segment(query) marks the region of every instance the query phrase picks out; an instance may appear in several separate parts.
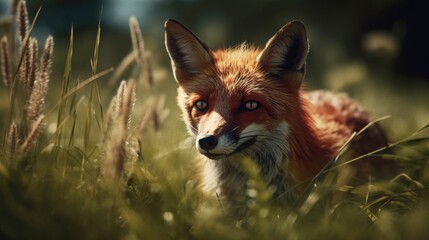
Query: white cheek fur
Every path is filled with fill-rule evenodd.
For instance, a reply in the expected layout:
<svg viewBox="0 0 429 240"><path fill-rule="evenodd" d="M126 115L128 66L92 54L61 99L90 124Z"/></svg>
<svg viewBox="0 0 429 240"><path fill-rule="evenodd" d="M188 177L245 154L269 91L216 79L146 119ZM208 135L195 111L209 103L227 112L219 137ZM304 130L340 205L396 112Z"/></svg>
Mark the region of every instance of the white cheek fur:
<svg viewBox="0 0 429 240"><path fill-rule="evenodd" d="M282 174L281 169L283 169L283 157L288 154L288 147L287 140L289 132L289 126L286 122L282 122L271 130L267 130L264 124L251 124L240 133L240 140L230 146L233 151L244 142L251 137L254 137L257 142L248 149L243 151L255 160L259 164L267 164L273 166L270 171L264 172L264 178L269 182L274 181L279 174ZM220 188L222 184L227 184L231 181L241 183L240 189L245 189L246 179L242 179L242 176L233 174L223 179L220 178L220 172L225 167L224 165L231 161L234 162L234 156L229 156L224 158L226 161L215 161L207 159L202 162L202 167L203 179L202 190L207 193L221 192ZM221 145L228 144L228 141L220 140Z"/></svg>

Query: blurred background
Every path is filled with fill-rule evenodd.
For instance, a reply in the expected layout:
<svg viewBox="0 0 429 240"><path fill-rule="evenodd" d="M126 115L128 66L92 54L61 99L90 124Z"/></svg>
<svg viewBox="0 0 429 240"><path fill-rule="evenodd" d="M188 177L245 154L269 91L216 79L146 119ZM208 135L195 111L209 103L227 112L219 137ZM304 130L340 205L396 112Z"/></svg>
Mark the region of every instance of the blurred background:
<svg viewBox="0 0 429 240"><path fill-rule="evenodd" d="M101 21L100 69L118 65L123 58L131 51L128 20L130 16L135 16L139 21L146 43L145 47L151 51L154 58L155 71L162 72L158 78L165 79L162 91L167 92L167 101L173 105L175 100L175 84L170 73L168 57L163 44L163 24L166 19L173 18L181 22L195 33L213 49L235 45L244 41L262 46L281 27L289 21L297 19L305 22L310 43L310 52L308 60L307 89L327 88L336 91L345 91L362 102L377 117L388 115L395 116L389 121L393 136L408 132L429 122L429 46L429 35L425 33L427 28L427 18L425 12L424 1L412 0L346 1L288 0L248 0L244 1L208 0L32 0L27 2L31 20L40 5L42 10L34 32L35 36L44 39L48 34L52 34L56 41L54 74L61 74L68 46L71 26L73 25L75 36L75 44L74 71L89 72L98 22ZM7 16L10 11L9 0L0 0L0 16Z"/></svg>

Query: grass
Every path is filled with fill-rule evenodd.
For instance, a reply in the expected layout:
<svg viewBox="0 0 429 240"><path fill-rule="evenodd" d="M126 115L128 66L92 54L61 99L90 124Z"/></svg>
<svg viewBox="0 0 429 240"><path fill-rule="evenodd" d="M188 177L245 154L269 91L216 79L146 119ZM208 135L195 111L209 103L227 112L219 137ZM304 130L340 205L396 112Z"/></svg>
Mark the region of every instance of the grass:
<svg viewBox="0 0 429 240"><path fill-rule="evenodd" d="M166 119L169 111L164 105L164 98L149 93L156 88L149 51L145 49L137 21L131 17L130 25L133 50L117 68L98 69L99 44L102 39L101 26L97 29L90 73L85 80L73 79L74 32L71 28L69 46L65 62L62 85L58 99L50 99L48 89L51 61L49 44L41 51L43 62L30 57L37 53L28 46L37 41L30 36L38 15L30 26L25 20L25 1L19 1L18 23L24 31L17 45L11 43L16 36L6 36L7 56L2 58L8 60L10 81L0 91L10 97L1 109L2 116L0 148L0 239L258 239L424 239L428 237L429 199L427 187L429 183L429 142L428 125L390 144L395 153L381 156L396 162L402 167L397 177L388 182L378 183L369 182L360 186L349 186L336 184L345 164L362 159L347 159L345 154L339 154L337 160L323 173L325 177L314 179L314 184L302 198L288 208L278 208L270 204L271 195L252 160L243 159L242 166L249 178L249 214L239 218L231 216L221 200L202 196L196 189L193 177L195 154L188 143L177 143L185 131L177 133L177 124L170 125ZM28 89L23 77L34 64L36 76ZM119 88L114 96L100 81L111 82ZM36 85L44 82L42 91L35 92ZM30 100L32 95L37 101L38 111L29 115L35 108L35 100ZM376 150L367 156L380 155Z"/></svg>

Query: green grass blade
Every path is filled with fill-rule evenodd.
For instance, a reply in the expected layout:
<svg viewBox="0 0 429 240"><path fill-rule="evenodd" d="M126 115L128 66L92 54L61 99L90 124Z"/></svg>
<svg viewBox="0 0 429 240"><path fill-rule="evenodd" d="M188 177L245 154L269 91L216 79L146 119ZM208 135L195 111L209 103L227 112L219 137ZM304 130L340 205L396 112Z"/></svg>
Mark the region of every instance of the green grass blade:
<svg viewBox="0 0 429 240"><path fill-rule="evenodd" d="M97 73L98 62L99 58L99 50L101 34L101 13L100 16L98 24L96 37L95 41L95 45L94 49L93 58L91 59L91 63L92 73L95 74Z"/></svg>
<svg viewBox="0 0 429 240"><path fill-rule="evenodd" d="M85 80L81 83L77 84L78 85L72 88L64 95L60 101L60 102L74 95L74 94L82 89L89 84L105 76L114 71L114 68L112 67L95 74L97 75L92 76ZM60 105L58 102L46 115L52 114Z"/></svg>
<svg viewBox="0 0 429 240"><path fill-rule="evenodd" d="M62 85L61 96L61 100L60 105L58 110L57 123L57 130L56 145L60 145L60 143L62 135L62 125L60 128L60 123L63 122L64 115L65 111L65 107L67 104L67 98L63 98L67 92L68 91L71 77L72 69L73 50L74 42L74 34L73 27L72 25L70 32L70 41L65 65Z"/></svg>
<svg viewBox="0 0 429 240"><path fill-rule="evenodd" d="M96 82L92 82L90 88L90 93L88 101L88 107L87 116L85 124L84 137L84 152L86 153L90 138L92 126L94 104L94 95L97 94L97 99L99 103L100 107L101 105L101 98L99 93L98 86ZM90 62L91 62L92 73L94 76L97 72L97 70L99 55L99 51L101 32L101 15L98 24L96 37L95 42L93 57ZM102 107L99 108L102 109Z"/></svg>

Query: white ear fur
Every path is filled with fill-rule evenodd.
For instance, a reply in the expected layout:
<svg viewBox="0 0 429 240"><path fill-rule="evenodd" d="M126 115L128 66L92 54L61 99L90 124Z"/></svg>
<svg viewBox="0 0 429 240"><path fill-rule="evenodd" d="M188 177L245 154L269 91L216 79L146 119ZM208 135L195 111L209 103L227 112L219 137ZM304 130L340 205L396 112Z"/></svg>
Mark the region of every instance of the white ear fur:
<svg viewBox="0 0 429 240"><path fill-rule="evenodd" d="M177 71L188 74L195 74L200 72L213 61L210 50L201 40L185 27L176 21L170 19L165 22L165 42L168 53L172 62L173 69L176 75L176 80L179 81L177 78Z"/></svg>
<svg viewBox="0 0 429 240"><path fill-rule="evenodd" d="M305 64L308 51L309 50L305 27L301 21L292 21L281 28L267 43L265 47L259 55L257 60L260 67L264 71L269 75L275 77L279 77L288 72L298 72L305 73Z"/></svg>

